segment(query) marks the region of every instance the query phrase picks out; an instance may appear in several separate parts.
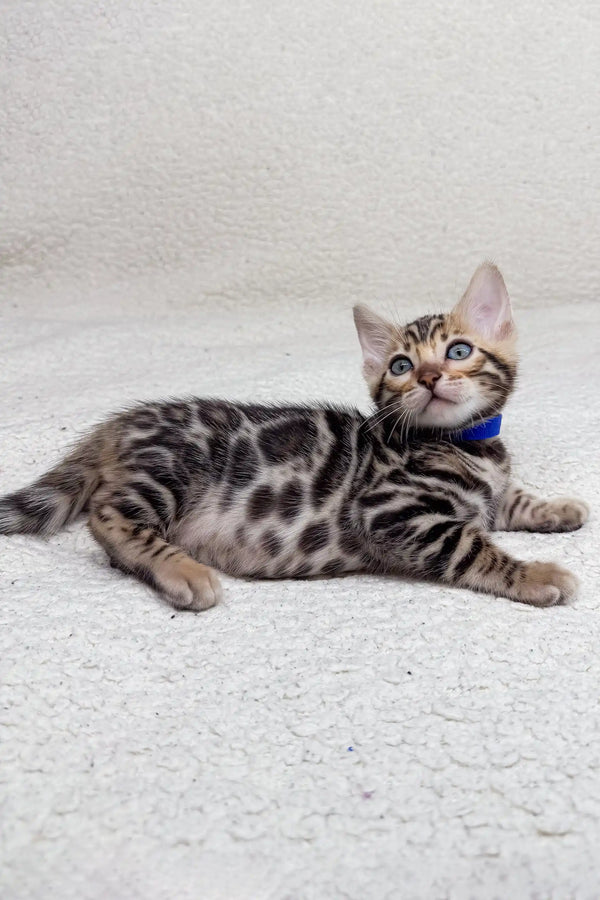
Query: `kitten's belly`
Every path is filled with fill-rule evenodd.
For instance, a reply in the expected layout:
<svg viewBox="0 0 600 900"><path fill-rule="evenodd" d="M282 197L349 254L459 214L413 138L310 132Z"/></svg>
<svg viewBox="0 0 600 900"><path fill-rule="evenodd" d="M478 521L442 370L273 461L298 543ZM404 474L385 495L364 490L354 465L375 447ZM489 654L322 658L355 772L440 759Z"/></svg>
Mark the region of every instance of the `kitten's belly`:
<svg viewBox="0 0 600 900"><path fill-rule="evenodd" d="M252 490L238 494L225 509L222 494L207 496L173 529L172 540L200 561L233 576L274 578L307 577L314 575L339 575L362 568L362 554L346 540L340 543L339 529L335 525L339 503L334 499L314 511L307 502L292 516L292 508L283 519L280 510L265 503L262 510L252 503Z"/></svg>

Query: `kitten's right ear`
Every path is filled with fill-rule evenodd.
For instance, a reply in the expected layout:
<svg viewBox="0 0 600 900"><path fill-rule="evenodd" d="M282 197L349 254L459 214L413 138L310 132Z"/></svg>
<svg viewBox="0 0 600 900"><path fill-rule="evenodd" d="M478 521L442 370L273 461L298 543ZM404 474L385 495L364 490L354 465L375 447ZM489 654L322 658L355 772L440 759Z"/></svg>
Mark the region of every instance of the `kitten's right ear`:
<svg viewBox="0 0 600 900"><path fill-rule="evenodd" d="M464 295L457 305L454 311L459 321L485 338L498 341L507 339L514 335L515 331L510 300L502 275L496 266L489 261L478 266Z"/></svg>
<svg viewBox="0 0 600 900"><path fill-rule="evenodd" d="M393 338L394 326L373 312L367 307L363 305L358 305L353 308L354 320L363 354L363 365L365 374L379 373L386 365Z"/></svg>

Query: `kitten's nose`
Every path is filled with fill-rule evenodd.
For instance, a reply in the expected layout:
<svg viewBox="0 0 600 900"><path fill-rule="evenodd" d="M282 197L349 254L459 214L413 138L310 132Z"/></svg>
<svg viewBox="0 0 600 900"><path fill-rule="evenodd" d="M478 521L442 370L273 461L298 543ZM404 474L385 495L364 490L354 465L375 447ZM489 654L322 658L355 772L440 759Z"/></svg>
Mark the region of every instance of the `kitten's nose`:
<svg viewBox="0 0 600 900"><path fill-rule="evenodd" d="M432 391L433 391L436 383L441 376L440 372L436 370L424 370L419 373L418 380L419 383L422 384Z"/></svg>

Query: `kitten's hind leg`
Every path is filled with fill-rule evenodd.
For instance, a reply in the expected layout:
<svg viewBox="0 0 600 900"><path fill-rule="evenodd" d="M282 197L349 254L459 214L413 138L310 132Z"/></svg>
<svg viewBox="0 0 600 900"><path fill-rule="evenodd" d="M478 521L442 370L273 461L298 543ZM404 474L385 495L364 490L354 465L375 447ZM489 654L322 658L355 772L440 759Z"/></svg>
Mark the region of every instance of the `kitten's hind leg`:
<svg viewBox="0 0 600 900"><path fill-rule="evenodd" d="M588 520L589 508L586 503L574 498L563 497L546 501L530 494L525 490L510 484L499 507L494 526L495 530L542 532L561 532L577 530Z"/></svg>
<svg viewBox="0 0 600 900"><path fill-rule="evenodd" d="M109 501L93 503L89 524L93 534L109 555L112 565L137 577L154 588L174 607L179 609L204 610L216 604L221 596L221 586L215 571L193 559L184 551L165 540L160 534L160 526L149 516L139 521L125 515L117 508L119 501L115 500L114 504Z"/></svg>

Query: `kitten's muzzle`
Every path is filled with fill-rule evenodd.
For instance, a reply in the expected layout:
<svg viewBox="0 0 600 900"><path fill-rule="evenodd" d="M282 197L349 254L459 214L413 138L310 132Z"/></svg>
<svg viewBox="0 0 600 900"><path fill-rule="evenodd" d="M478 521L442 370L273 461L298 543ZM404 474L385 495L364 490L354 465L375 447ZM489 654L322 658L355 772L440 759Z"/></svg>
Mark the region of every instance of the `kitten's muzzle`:
<svg viewBox="0 0 600 900"><path fill-rule="evenodd" d="M436 369L423 369L418 372L417 377L418 383L423 385L429 389L433 394L435 386L441 376L441 372Z"/></svg>

